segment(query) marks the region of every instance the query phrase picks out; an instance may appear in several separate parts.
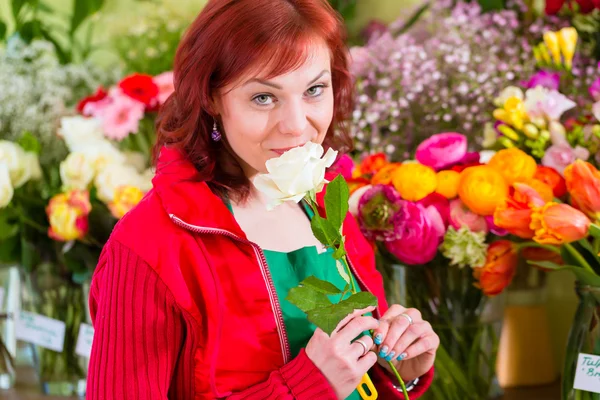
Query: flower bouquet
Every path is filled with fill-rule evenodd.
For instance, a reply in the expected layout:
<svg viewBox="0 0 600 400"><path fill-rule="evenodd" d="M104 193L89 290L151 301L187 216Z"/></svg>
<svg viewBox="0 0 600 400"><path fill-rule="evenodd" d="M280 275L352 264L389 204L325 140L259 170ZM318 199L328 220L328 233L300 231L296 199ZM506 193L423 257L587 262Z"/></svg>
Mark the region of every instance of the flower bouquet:
<svg viewBox="0 0 600 400"><path fill-rule="evenodd" d="M436 360L436 377L428 394L432 398L455 399L481 399L490 395L495 369L497 333L487 309L488 298L499 294L511 283L517 264L516 247L510 242L499 237L507 233L493 222L493 213L510 189L505 177L519 172L502 168L508 162L503 155L497 155L486 164L481 154L468 152L466 136L456 133L444 133L432 136L417 147L416 159L399 163L389 163L383 154L370 155L354 168L349 183L351 188L350 209L356 215L364 235L376 245L380 270L384 276L388 294L398 303L419 309L432 324L441 341Z"/></svg>

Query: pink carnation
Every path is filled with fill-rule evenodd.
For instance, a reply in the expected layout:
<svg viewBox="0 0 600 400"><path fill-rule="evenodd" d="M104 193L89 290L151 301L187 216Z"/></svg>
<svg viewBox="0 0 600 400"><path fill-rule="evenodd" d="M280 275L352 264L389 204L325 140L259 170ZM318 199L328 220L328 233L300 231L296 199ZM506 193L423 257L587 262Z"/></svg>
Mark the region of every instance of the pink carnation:
<svg viewBox="0 0 600 400"><path fill-rule="evenodd" d="M124 95L119 95L112 98L112 102L103 109L101 115L104 133L109 139L121 140L133 133L137 133L140 120L144 117L145 105Z"/></svg>
<svg viewBox="0 0 600 400"><path fill-rule="evenodd" d="M153 78L154 83L157 85L159 90L158 99L160 105L164 104L168 98L174 91L174 75L172 71L168 71L161 74Z"/></svg>
<svg viewBox="0 0 600 400"><path fill-rule="evenodd" d="M467 152L467 140L465 136L459 133L448 132L450 133L442 133L434 135L419 144L416 150L416 158L420 163L431 167L437 170L441 170L459 162L464 158Z"/></svg>

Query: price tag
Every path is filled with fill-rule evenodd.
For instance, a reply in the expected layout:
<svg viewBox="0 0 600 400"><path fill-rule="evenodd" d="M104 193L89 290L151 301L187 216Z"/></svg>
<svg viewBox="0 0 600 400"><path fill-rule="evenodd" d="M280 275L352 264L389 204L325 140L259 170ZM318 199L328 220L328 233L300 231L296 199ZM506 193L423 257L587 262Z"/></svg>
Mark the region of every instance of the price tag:
<svg viewBox="0 0 600 400"><path fill-rule="evenodd" d="M62 352L64 344L65 328L65 323L61 321L25 311L21 311L16 319L16 338L33 344L59 352Z"/></svg>
<svg viewBox="0 0 600 400"><path fill-rule="evenodd" d="M579 353L578 360L574 384L574 388L580 390L596 393L600 393L600 356L583 353Z"/></svg>
<svg viewBox="0 0 600 400"><path fill-rule="evenodd" d="M84 357L89 358L91 354L92 343L93 341L94 329L90 324L81 323L79 330L77 342L75 351L77 355Z"/></svg>

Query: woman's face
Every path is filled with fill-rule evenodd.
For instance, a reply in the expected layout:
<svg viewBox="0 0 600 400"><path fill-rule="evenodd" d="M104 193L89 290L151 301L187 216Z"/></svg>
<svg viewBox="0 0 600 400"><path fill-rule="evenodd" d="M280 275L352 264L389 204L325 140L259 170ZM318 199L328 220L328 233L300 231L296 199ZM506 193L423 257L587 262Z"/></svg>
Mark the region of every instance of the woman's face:
<svg viewBox="0 0 600 400"><path fill-rule="evenodd" d="M332 121L334 103L331 79L330 54L328 47L323 43L316 43L309 48L309 56L304 64L295 70L268 80L262 79L260 72L246 75L222 90L215 96L215 105L223 124L221 128L242 166L247 177L251 177L258 172L262 173L266 172L265 164L267 160L277 157L290 148L301 146L310 141L321 144Z"/></svg>

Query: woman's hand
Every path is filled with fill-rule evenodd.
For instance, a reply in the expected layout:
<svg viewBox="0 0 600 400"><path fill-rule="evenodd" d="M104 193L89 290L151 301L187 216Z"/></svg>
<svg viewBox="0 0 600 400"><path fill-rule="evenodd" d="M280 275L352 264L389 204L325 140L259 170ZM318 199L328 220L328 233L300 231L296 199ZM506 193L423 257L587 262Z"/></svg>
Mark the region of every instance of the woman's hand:
<svg viewBox="0 0 600 400"><path fill-rule="evenodd" d="M399 305L392 305L389 309L380 319L380 325L373 334L377 351L379 355L378 363L391 372L388 362L392 361L403 380L409 381L424 375L433 365L437 349L440 343L439 338L428 322L423 320L419 311L412 308L408 309Z"/></svg>
<svg viewBox="0 0 600 400"><path fill-rule="evenodd" d="M363 336L359 339L366 347L352 341L364 332L378 327L380 322L369 316L361 315L374 310L374 306L361 310L357 310L340 322L330 336L317 327L305 350L307 355L320 370L329 382L339 399L345 399L356 389L362 377L377 361L377 355L373 352L367 350L373 348L373 339L369 336Z"/></svg>

